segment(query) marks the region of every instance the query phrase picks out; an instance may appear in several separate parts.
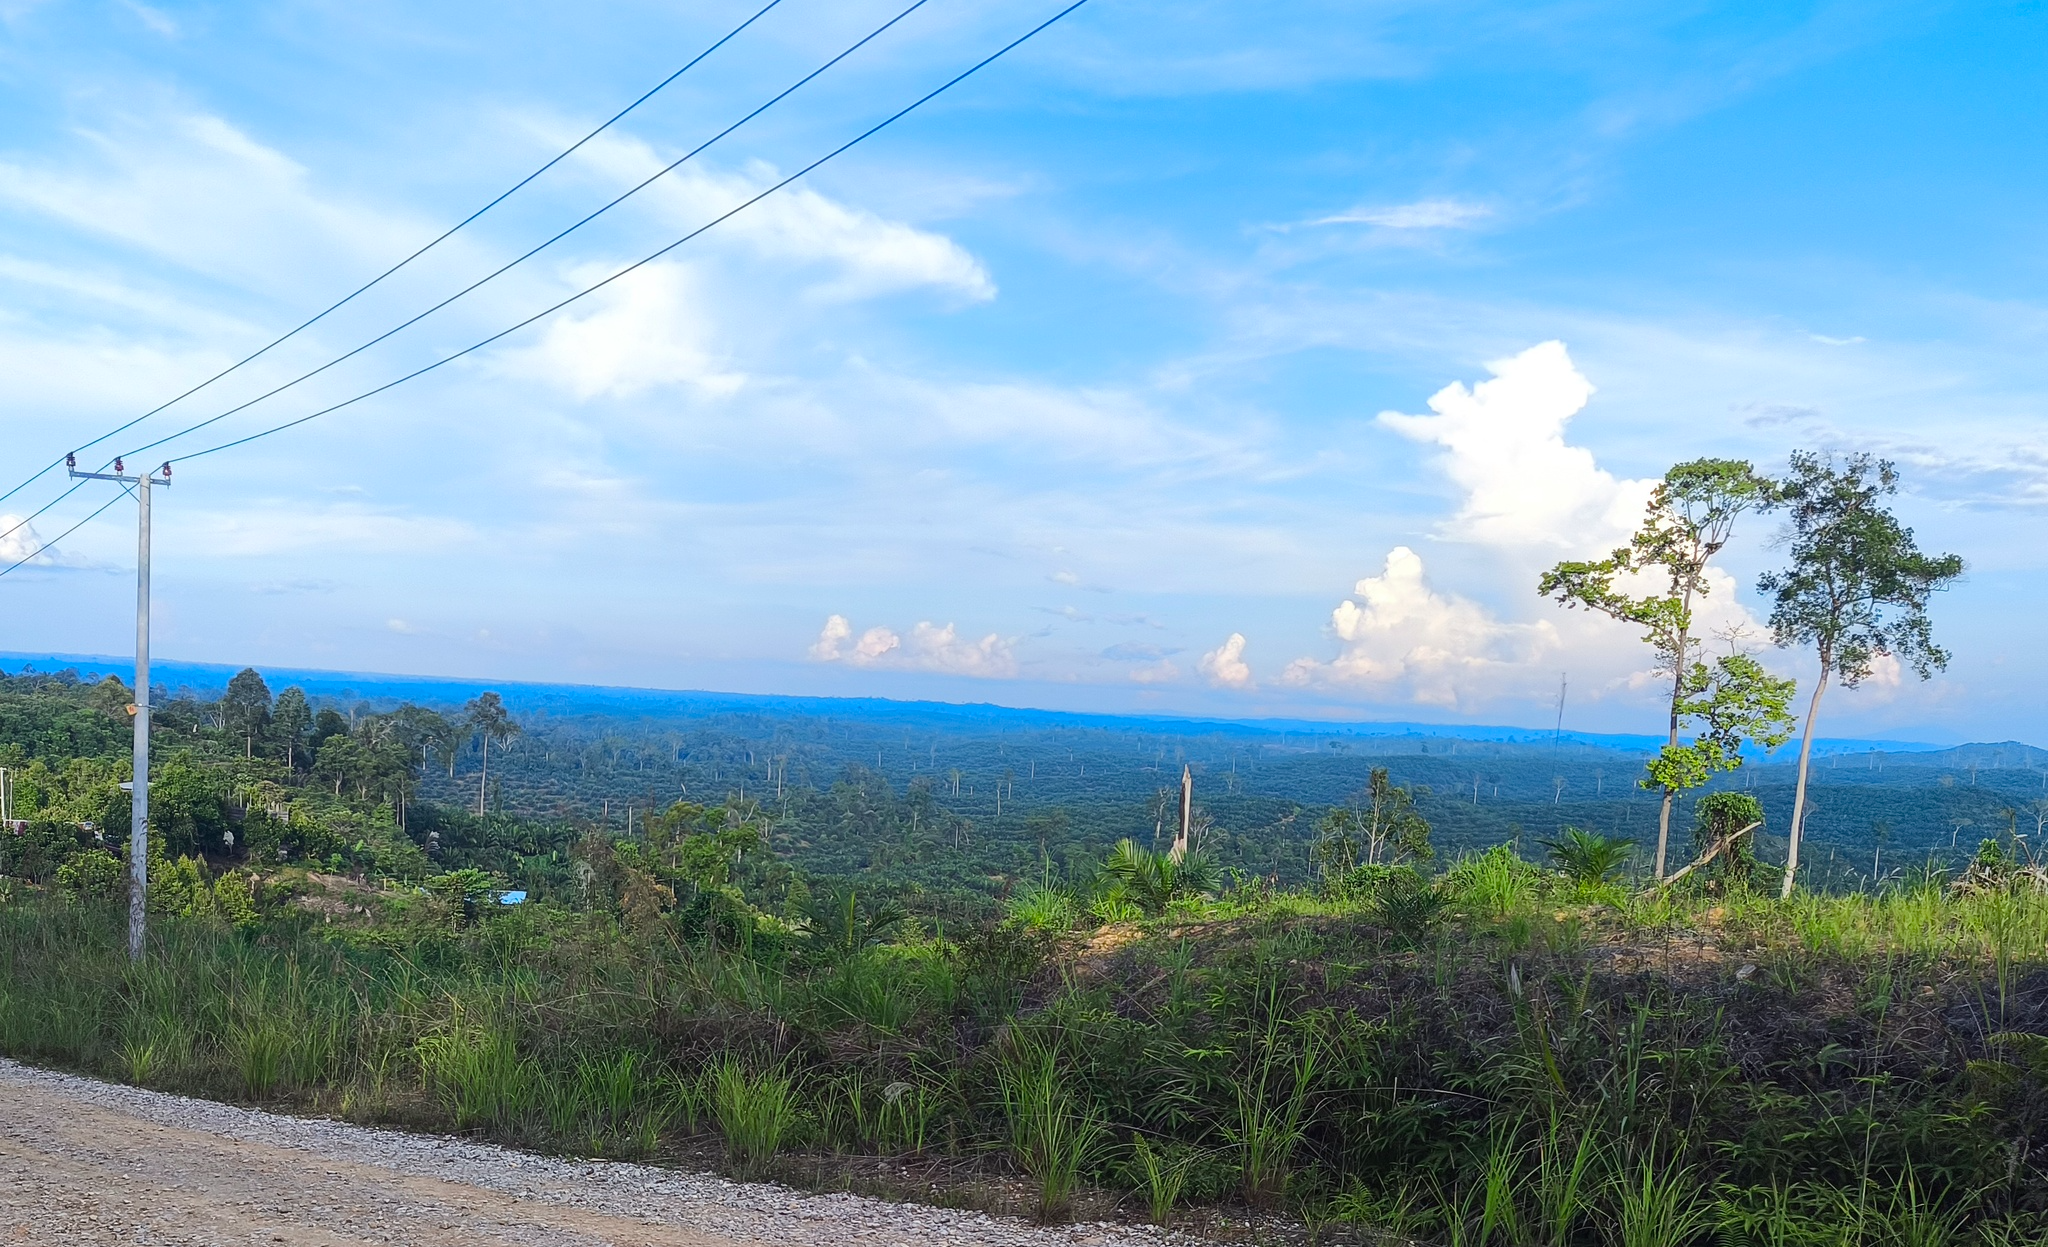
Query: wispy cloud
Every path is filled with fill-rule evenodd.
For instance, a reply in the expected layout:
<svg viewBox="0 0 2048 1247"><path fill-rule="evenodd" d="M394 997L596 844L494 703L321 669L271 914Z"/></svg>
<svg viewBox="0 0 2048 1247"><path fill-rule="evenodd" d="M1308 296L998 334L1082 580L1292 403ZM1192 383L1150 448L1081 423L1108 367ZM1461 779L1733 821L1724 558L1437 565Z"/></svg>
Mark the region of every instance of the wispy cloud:
<svg viewBox="0 0 2048 1247"><path fill-rule="evenodd" d="M1360 207L1303 222L1308 226L1367 225L1398 231L1428 231L1472 228L1493 218L1496 212L1486 205L1453 199L1439 198L1381 207Z"/></svg>

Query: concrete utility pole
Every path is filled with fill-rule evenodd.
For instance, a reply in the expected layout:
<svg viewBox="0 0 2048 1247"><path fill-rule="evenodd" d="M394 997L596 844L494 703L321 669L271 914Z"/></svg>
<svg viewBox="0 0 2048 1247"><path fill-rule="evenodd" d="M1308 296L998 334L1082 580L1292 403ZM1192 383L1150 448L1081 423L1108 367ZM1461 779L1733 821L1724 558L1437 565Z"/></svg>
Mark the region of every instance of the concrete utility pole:
<svg viewBox="0 0 2048 1247"><path fill-rule="evenodd" d="M132 960L141 960L146 928L150 687L149 664L151 580L151 485L170 485L171 468L167 462L160 468L161 480L149 472L124 476L124 463L117 457L113 473L79 472L73 456L67 456L67 470L75 478L107 480L133 487L138 503L137 635L134 686L133 778L130 784L131 800L129 953Z"/></svg>

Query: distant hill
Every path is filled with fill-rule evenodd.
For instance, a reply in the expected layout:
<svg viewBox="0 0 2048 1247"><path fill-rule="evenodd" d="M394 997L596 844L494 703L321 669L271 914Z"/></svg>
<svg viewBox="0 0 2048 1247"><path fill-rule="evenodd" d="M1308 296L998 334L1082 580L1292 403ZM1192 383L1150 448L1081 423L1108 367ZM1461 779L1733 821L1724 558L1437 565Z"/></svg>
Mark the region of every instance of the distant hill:
<svg viewBox="0 0 2048 1247"><path fill-rule="evenodd" d="M1399 752L1416 752L1428 742L1450 741L1550 749L1562 744L1640 755L1655 752L1663 738L1647 734L1586 733L1514 726L1359 720L1233 719L1064 712L986 703L952 703L871 698L813 697L473 679L260 666L273 691L297 684L312 698L347 705L365 702L380 710L404 700L438 708L456 706L486 690L497 690L516 714L664 719L740 714L852 718L871 723L950 730L1037 730L1060 726L1172 736L1305 737L1316 740L1372 738ZM152 684L205 697L217 696L240 666L159 659L152 660ZM2018 744L1943 746L1910 741L1823 738L1815 743L1816 754L1956 754L1960 751L2031 751L2030 757L2045 752ZM132 679L133 659L118 656L0 652L0 668L18 672L25 665L45 672L69 668ZM1968 759L1942 765L1970 765Z"/></svg>

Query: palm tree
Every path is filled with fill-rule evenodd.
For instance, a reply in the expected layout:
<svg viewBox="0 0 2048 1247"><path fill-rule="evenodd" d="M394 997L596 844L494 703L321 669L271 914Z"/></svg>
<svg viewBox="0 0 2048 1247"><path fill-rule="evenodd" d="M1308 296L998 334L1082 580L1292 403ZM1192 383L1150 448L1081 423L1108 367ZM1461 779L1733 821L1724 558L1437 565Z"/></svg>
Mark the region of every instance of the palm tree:
<svg viewBox="0 0 2048 1247"><path fill-rule="evenodd" d="M1632 854L1635 841L1623 838L1611 838L1576 827L1566 827L1556 840L1538 840L1549 851L1552 860L1565 875L1577 882L1587 884L1603 883L1624 865Z"/></svg>

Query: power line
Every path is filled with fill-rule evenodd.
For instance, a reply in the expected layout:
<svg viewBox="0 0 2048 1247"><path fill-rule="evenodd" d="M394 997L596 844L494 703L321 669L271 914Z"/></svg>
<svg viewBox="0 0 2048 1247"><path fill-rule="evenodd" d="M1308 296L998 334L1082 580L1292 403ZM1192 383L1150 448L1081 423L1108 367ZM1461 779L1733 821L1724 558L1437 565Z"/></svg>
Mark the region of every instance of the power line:
<svg viewBox="0 0 2048 1247"><path fill-rule="evenodd" d="M353 291L269 343L153 409L72 449L72 454L111 438L188 398L247 365L357 298L427 253L584 146L778 6L783 0L770 1L688 62L576 142L462 220ZM6 500L65 461L60 457L0 495L0 501ZM20 524L0 538L18 530Z"/></svg>
<svg viewBox="0 0 2048 1247"><path fill-rule="evenodd" d="M577 302L663 256L782 189L869 138L1003 56L1084 5L1089 0L1074 0L1054 15L933 90L785 178L656 251L564 299L472 345L354 397L249 435L171 459L179 463L237 447L300 425L355 404L458 360Z"/></svg>
<svg viewBox="0 0 2048 1247"><path fill-rule="evenodd" d="M755 109L617 197L497 269L405 321L320 366L232 408L124 453L137 455L211 425L292 388L381 343L504 274L640 192L776 104L909 16L931 0L914 0L907 8Z"/></svg>
<svg viewBox="0 0 2048 1247"><path fill-rule="evenodd" d="M53 539L43 543L36 549L0 571L0 576L5 576L36 558L103 513L121 499L121 495L114 495L105 503ZM123 491L131 497L134 491L123 484Z"/></svg>
<svg viewBox="0 0 2048 1247"><path fill-rule="evenodd" d="M314 369L238 405L125 453L123 457L139 454L209 426L279 394L377 345L487 283L588 223L667 174L777 103L901 21L930 0L915 0L910 6L790 86L678 159L604 205L513 260L391 329ZM4 533L0 533L0 539L12 534L43 514L76 489L76 484L62 495L29 514ZM131 427L146 416L121 427Z"/></svg>
<svg viewBox="0 0 2048 1247"><path fill-rule="evenodd" d="M672 251L819 168L931 101L1039 34L1084 5L1088 0L1074 0L1056 13L944 83L814 161L660 249L584 289L464 349L344 401L247 436L174 458L171 462L182 462L244 445L303 424L376 395L467 356L582 299ZM58 537L59 541L108 508L104 505ZM25 559L0 572L3 576L25 563Z"/></svg>

